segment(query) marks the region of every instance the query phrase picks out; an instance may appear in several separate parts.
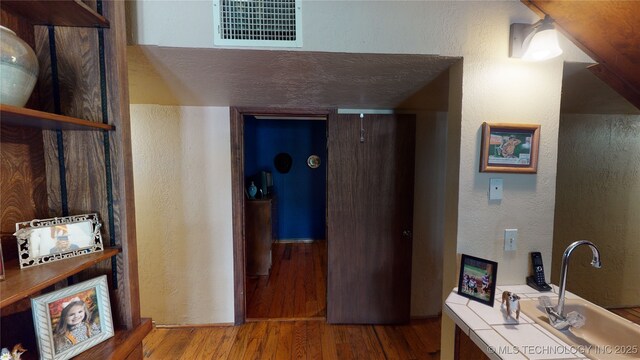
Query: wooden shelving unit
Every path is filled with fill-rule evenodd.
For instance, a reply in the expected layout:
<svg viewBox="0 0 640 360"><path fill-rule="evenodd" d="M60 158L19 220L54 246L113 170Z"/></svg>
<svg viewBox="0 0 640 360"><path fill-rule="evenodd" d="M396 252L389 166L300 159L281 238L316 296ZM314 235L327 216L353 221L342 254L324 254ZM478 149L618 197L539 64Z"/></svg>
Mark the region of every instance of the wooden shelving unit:
<svg viewBox="0 0 640 360"><path fill-rule="evenodd" d="M110 258L118 254L121 250L117 248L108 248L103 251L81 256L32 267L20 270L18 262L14 261L7 264L6 269L5 280L0 283L0 308L3 308L27 297L45 288L80 272L94 265L99 262Z"/></svg>
<svg viewBox="0 0 640 360"><path fill-rule="evenodd" d="M108 28L110 25L108 20L104 17L79 0L67 1L45 1L3 0L2 7L14 13L29 19L32 24L41 25L67 26L78 27L99 27Z"/></svg>
<svg viewBox="0 0 640 360"><path fill-rule="evenodd" d="M17 126L24 126L52 130L106 130L111 131L116 129L113 125L81 119L63 115L59 115L32 109L22 108L8 105L0 104L0 118L3 124Z"/></svg>
<svg viewBox="0 0 640 360"><path fill-rule="evenodd" d="M0 4L0 24L13 30L36 51L40 62L39 78L28 109L0 104L0 154L2 158L0 173L0 233L3 246L13 259L5 258L6 279L0 283L1 333L3 346L22 342L30 350L22 356L25 360L37 358L38 350L28 298L52 286L65 286L64 281L74 274L80 279L109 274L111 310L116 330L115 336L78 355L78 359L142 359L142 341L151 329L151 319L141 319L138 279L130 134L124 2L117 0L82 1L78 0L36 0L24 1L2 0ZM61 216L66 212L70 215L97 212L102 224L103 240L113 246L101 252L53 262L21 270L15 257L15 239L10 236L15 230L15 222Z"/></svg>
<svg viewBox="0 0 640 360"><path fill-rule="evenodd" d="M139 345L146 336L152 330L152 322L150 318L142 318L139 326L131 330L123 329L116 329L114 337L113 337L105 341L75 357L74 359L85 359L90 360L99 359L104 360L111 359L115 360L126 359L128 354L137 346Z"/></svg>

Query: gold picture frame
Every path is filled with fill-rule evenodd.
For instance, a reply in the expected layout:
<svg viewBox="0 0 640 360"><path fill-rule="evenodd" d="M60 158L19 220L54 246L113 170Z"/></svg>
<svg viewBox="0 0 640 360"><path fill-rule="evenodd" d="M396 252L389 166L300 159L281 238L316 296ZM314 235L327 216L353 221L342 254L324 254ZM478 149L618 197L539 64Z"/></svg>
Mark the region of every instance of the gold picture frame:
<svg viewBox="0 0 640 360"><path fill-rule="evenodd" d="M488 123L482 123L482 134L480 168L480 172L517 173L533 174L537 173L541 125L537 124Z"/></svg>

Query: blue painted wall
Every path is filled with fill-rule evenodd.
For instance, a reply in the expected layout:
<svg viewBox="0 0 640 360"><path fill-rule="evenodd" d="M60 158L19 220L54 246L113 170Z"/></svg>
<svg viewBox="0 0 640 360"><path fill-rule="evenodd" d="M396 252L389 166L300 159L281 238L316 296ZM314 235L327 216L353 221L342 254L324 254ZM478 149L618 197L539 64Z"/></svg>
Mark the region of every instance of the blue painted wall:
<svg viewBox="0 0 640 360"><path fill-rule="evenodd" d="M277 228L277 238L282 239L325 239L326 207L326 122L314 120L258 120L248 115L245 119L244 139L245 173L248 187L251 180L255 181L256 187L260 188L260 171L272 171L277 210L275 221ZM273 161L275 156L281 152L289 153L293 160L291 171L283 175L275 169ZM312 169L306 165L307 159L312 154L320 156L321 162L320 168Z"/></svg>

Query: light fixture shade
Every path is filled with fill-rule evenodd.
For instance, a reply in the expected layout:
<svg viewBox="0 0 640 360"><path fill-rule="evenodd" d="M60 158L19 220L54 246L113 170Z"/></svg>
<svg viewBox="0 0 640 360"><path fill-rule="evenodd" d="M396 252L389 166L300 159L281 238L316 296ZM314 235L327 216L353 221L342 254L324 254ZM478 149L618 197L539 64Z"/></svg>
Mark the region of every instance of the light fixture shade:
<svg viewBox="0 0 640 360"><path fill-rule="evenodd" d="M521 58L528 61L541 61L553 58L563 53L558 44L557 33L554 27L552 19L546 16L545 19L533 24L512 24L510 38L510 57L517 58Z"/></svg>
<svg viewBox="0 0 640 360"><path fill-rule="evenodd" d="M532 61L541 61L553 58L562 54L562 49L559 47L557 33L555 29L547 29L535 33L531 39L522 57L523 60Z"/></svg>

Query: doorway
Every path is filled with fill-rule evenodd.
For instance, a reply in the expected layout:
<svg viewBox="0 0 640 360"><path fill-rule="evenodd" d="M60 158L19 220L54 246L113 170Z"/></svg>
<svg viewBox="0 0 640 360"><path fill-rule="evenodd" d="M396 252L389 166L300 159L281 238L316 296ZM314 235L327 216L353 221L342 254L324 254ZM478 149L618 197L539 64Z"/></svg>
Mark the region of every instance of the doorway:
<svg viewBox="0 0 640 360"><path fill-rule="evenodd" d="M326 131L326 117L244 115L244 171L248 196L245 205L246 319L297 319L324 318L326 313Z"/></svg>
<svg viewBox="0 0 640 360"><path fill-rule="evenodd" d="M278 307L278 301L282 301L282 305L287 305L283 302L296 294L295 278L293 278L293 288L287 289L291 282L288 277L295 275L295 264L306 263L306 259L297 259L295 248L300 243L305 246L304 241L299 241L295 243L275 243L271 258L270 274L258 276L251 274L257 279L248 279L247 267L246 218L246 195L247 183L254 174L245 174L245 116L259 117L259 121L266 121L270 119L289 119L293 118L315 120L326 119L331 110L323 109L300 110L286 109L245 108L231 108L232 188L234 267L234 301L235 318L233 322L237 325L242 324L250 317L248 313L248 299L257 295L260 299L256 314L261 317L263 313ZM296 304L294 300L293 312L288 312L281 311L275 312L277 317L288 316L295 312ZM272 173L273 184L277 193L278 180L274 177L275 167ZM316 289L316 297L320 296L326 305L326 295L318 295L322 289ZM261 285L265 285L270 280L272 286L267 291L267 287L257 288ZM291 187L287 179L279 186ZM280 287L276 294L274 286L284 285L284 291ZM307 290L302 287L303 291L298 290L301 295L306 295ZM272 239L279 238L280 234L275 233ZM320 271L326 280L326 265L324 272ZM302 308L302 301L298 301L298 309ZM326 250L326 240L318 244L323 244ZM326 189L322 189L322 193L326 193ZM326 290L326 282L322 287ZM281 220L276 218L276 224ZM281 276L286 273L286 278ZM321 304L316 306L326 307ZM286 265L282 260L287 261Z"/></svg>
<svg viewBox="0 0 640 360"><path fill-rule="evenodd" d="M334 111L284 112L277 110L231 108L233 245L234 252L235 324L243 324L247 318L247 275L245 265L248 261L249 245L245 240L250 236L247 224L250 210L245 199L248 178L244 171L245 159L245 115L259 116L263 119L270 116L324 116L327 120L328 137L327 204L326 212L327 220L327 320L332 323L401 323L409 320L409 306L411 267L414 160L415 117L407 115L354 115L338 114Z"/></svg>

